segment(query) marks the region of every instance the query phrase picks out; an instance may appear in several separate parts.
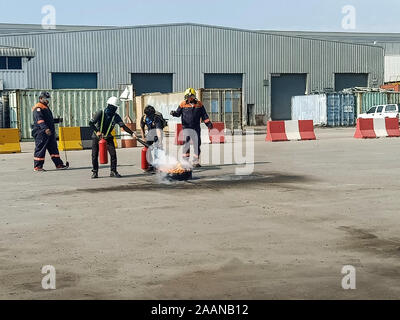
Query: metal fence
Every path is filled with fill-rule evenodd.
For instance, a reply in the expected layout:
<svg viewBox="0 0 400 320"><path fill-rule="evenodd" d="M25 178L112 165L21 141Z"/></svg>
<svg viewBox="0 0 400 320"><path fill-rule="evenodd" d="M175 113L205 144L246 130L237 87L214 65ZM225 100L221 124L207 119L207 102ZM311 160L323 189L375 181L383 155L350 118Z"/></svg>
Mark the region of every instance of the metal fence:
<svg viewBox="0 0 400 320"><path fill-rule="evenodd" d="M206 109L212 122L224 122L226 128L231 130L232 132L236 129L242 129L243 127L242 93L242 89L201 89L201 100Z"/></svg>

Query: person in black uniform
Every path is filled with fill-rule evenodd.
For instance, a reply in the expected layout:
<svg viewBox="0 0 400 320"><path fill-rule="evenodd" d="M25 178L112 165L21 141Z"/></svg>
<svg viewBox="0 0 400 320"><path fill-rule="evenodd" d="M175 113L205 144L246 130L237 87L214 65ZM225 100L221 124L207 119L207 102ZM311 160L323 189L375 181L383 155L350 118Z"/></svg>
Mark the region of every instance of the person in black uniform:
<svg viewBox="0 0 400 320"><path fill-rule="evenodd" d="M152 105L147 105L144 110L144 114L140 122L141 133L144 140L150 146L154 145L157 149L162 149L163 130L164 126L164 121L161 115L157 114L155 109ZM150 163L149 167L147 171L154 171L155 169L153 165L151 165L154 159L150 159L149 163ZM145 132L147 126L147 136ZM154 156L157 156L156 152Z"/></svg>
<svg viewBox="0 0 400 320"><path fill-rule="evenodd" d="M55 123L59 123L61 119L54 119L51 111L49 107L50 97L51 99L49 92L42 92L39 97L39 101L32 109L34 123L32 127L32 135L35 141L34 162L34 171L38 172L45 171L43 167L45 159L46 150L48 151L57 169L65 169L68 167L63 162L60 157L55 134Z"/></svg>
<svg viewBox="0 0 400 320"><path fill-rule="evenodd" d="M188 88L185 92L184 101L179 106L176 111L171 111L170 114L175 117L181 117L184 139L185 143L183 149L183 159L188 161L190 157L190 141L192 140L194 146L193 167L201 167L199 159L200 157L201 136L200 121L203 121L210 130L213 126L202 102L196 99L196 91L192 88Z"/></svg>
<svg viewBox="0 0 400 320"><path fill-rule="evenodd" d="M111 133L115 125L117 124L132 136L134 132L126 126L120 116L116 112L118 108L118 97L110 97L107 102L107 106L105 110L98 111L89 122L89 125L94 132L92 138L92 166L93 164L92 175L92 179L98 178L98 173L99 165L98 161L99 147L99 142L103 137L107 142L107 147L111 160L111 168L110 177L115 177L120 178L121 176L117 171L117 157L114 142L114 138Z"/></svg>

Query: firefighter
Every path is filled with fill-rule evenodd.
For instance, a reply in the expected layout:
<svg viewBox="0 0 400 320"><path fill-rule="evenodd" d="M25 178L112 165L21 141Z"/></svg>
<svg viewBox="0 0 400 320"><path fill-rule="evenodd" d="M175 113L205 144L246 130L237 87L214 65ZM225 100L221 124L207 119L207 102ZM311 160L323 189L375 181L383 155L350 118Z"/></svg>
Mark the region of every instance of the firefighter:
<svg viewBox="0 0 400 320"><path fill-rule="evenodd" d="M188 161L190 157L190 141L192 140L194 146L193 165L195 167L201 167L199 159L201 150L200 148L201 144L200 123L201 119L206 124L209 129L213 128L212 122L211 122L203 104L198 100L196 98L196 91L192 88L188 88L185 92L184 101L179 106L176 111L171 111L171 115L175 117L181 117L184 139L185 143L183 149L183 159Z"/></svg>
<svg viewBox="0 0 400 320"><path fill-rule="evenodd" d="M144 114L140 122L141 134L147 144L151 146L155 147L155 149L162 149L163 129L165 125L165 121L161 114L157 113L154 107L150 105L147 105L144 110ZM150 172L155 170L154 166L150 164L147 170ZM145 132L147 126L147 136ZM155 152L155 157L157 157L157 152ZM152 163L152 159L150 159L149 163Z"/></svg>
<svg viewBox="0 0 400 320"><path fill-rule="evenodd" d="M53 114L49 107L50 97L51 99L49 92L41 92L38 103L32 108L34 125L32 127L32 135L35 141L34 162L34 171L39 172L45 171L43 167L45 159L46 150L48 151L57 169L66 169L68 168L63 162L60 157L55 134L55 123L61 122L62 120L53 118Z"/></svg>
<svg viewBox="0 0 400 320"><path fill-rule="evenodd" d="M107 148L111 158L110 177L122 178L122 177L117 171L117 157L114 142L114 138L111 133L115 125L117 124L132 136L134 132L126 126L120 116L116 112L118 108L118 98L113 96L107 100L107 106L104 111L102 110L98 111L89 122L89 125L94 132L92 136L92 163L93 167L92 172L92 179L98 178L98 172L99 166L98 162L99 144L100 139L104 138L107 142Z"/></svg>

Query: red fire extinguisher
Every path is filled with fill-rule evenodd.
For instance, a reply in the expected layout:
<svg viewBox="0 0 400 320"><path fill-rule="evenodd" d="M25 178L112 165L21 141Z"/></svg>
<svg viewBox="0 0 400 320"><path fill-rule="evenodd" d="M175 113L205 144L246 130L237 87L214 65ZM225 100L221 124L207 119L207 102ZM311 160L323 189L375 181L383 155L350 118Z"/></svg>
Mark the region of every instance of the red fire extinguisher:
<svg viewBox="0 0 400 320"><path fill-rule="evenodd" d="M107 146L107 142L103 137L99 142L99 156L100 164L107 164L108 162Z"/></svg>
<svg viewBox="0 0 400 320"><path fill-rule="evenodd" d="M147 170L149 166L147 159L147 152L148 148L147 147L143 147L145 148L142 148L141 157L141 166L142 170Z"/></svg>

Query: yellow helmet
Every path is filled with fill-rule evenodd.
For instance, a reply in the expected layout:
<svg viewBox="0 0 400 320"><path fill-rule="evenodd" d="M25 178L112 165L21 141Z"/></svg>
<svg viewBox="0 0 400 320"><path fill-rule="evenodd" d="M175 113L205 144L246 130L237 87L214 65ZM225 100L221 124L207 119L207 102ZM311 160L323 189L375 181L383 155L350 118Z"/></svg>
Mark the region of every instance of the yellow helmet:
<svg viewBox="0 0 400 320"><path fill-rule="evenodd" d="M185 97L187 97L191 95L192 95L196 96L196 92L195 89L191 88L187 88L189 89L186 89L185 93Z"/></svg>

